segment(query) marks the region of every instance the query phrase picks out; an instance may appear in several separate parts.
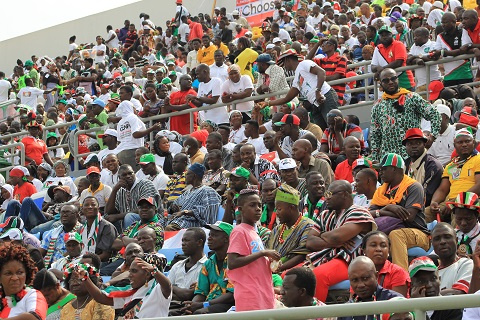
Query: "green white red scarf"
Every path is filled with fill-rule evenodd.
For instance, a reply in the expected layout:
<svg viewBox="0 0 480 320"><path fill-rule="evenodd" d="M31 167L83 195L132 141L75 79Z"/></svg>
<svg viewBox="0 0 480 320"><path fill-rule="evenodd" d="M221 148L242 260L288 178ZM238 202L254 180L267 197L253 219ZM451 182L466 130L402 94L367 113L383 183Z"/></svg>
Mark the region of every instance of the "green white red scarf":
<svg viewBox="0 0 480 320"><path fill-rule="evenodd" d="M44 259L46 263L46 269L50 268L52 262L53 255L56 249L56 244L57 240L60 235L64 230L63 227L59 228L55 232L54 230L51 237L47 248L47 252ZM75 226L71 232L77 232L77 231L81 225L77 222Z"/></svg>
<svg viewBox="0 0 480 320"><path fill-rule="evenodd" d="M97 243L97 239L99 230L99 225L102 218L100 213L98 213L91 227L89 233L88 230L87 222L81 227L79 232L82 238L82 241L84 245L84 253L86 252L95 253ZM88 231L88 236L87 234Z"/></svg>

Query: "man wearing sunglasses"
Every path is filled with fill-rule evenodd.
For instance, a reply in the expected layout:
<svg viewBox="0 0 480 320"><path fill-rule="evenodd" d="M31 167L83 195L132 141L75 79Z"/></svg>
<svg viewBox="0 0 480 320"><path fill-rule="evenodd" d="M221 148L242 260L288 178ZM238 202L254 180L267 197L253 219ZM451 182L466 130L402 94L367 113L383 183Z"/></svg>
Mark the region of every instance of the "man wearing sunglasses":
<svg viewBox="0 0 480 320"><path fill-rule="evenodd" d="M402 145L402 140L407 130L413 128L420 128L421 120L423 118L431 122L431 133L435 138L438 134L440 129L441 119L440 115L436 108L423 99L420 95L403 88L399 88L399 78L393 69L388 68L383 70L380 74L380 85L383 91L382 98L372 106L371 121L371 131L370 138L372 152L371 159L379 161L382 155L388 153L395 153L399 154L404 158L408 157L405 146Z"/></svg>

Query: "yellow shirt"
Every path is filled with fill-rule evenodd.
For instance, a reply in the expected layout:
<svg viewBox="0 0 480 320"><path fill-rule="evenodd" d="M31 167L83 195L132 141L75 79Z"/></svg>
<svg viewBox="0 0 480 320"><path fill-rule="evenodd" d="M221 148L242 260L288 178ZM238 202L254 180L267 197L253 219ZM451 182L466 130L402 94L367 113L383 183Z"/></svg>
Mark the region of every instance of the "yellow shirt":
<svg viewBox="0 0 480 320"><path fill-rule="evenodd" d="M217 47L216 46L211 44L208 48L203 47L197 51L197 59L199 63L204 63L208 65L209 66L213 64L214 62L214 53L217 49Z"/></svg>
<svg viewBox="0 0 480 320"><path fill-rule="evenodd" d="M249 48L247 48L244 50L236 57L235 62L240 68L241 72L240 71L241 75L247 75L251 78L252 82L254 82L254 78L252 72L252 67L258 56L257 52Z"/></svg>
<svg viewBox="0 0 480 320"><path fill-rule="evenodd" d="M221 43L220 47L218 49L222 50L222 52L223 52L225 56L229 56L228 55L230 52L227 46L223 43Z"/></svg>
<svg viewBox="0 0 480 320"><path fill-rule="evenodd" d="M471 187L475 185L475 175L480 173L480 153L471 158L465 163L461 169L458 169L456 165L451 161L445 168L443 173L442 178L448 177L450 184L450 192L446 199L454 199L460 192L464 192L471 188Z"/></svg>

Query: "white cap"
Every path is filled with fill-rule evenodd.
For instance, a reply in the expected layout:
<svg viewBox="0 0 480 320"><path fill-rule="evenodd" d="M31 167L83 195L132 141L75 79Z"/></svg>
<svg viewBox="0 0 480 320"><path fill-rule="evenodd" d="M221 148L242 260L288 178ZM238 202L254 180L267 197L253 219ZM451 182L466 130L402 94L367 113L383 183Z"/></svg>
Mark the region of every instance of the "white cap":
<svg viewBox="0 0 480 320"><path fill-rule="evenodd" d="M133 82L133 77L131 76L126 76L124 80L126 84L128 82Z"/></svg>
<svg viewBox="0 0 480 320"><path fill-rule="evenodd" d="M440 1L436 1L431 5L434 7L436 7L440 9L443 9L444 6L442 2Z"/></svg>
<svg viewBox="0 0 480 320"><path fill-rule="evenodd" d="M239 15L239 11L237 10L233 10L232 12L232 16Z"/></svg>
<svg viewBox="0 0 480 320"><path fill-rule="evenodd" d="M339 10L334 10L334 15L340 15L340 14Z"/></svg>
<svg viewBox="0 0 480 320"><path fill-rule="evenodd" d="M118 137L118 135L117 130L113 129L110 129L110 128L106 130L105 131L103 134L104 135L108 135L116 137Z"/></svg>
<svg viewBox="0 0 480 320"><path fill-rule="evenodd" d="M284 12L287 10L283 7L280 7L282 8L278 9L278 11L283 11Z"/></svg>
<svg viewBox="0 0 480 320"><path fill-rule="evenodd" d="M275 45L271 43L267 45L266 48L267 49L272 49L276 46Z"/></svg>
<svg viewBox="0 0 480 320"><path fill-rule="evenodd" d="M278 37L277 37L273 39L272 43L275 43L283 41Z"/></svg>
<svg viewBox="0 0 480 320"><path fill-rule="evenodd" d="M297 165L295 160L291 158L285 158L281 160L280 159L279 166L279 170L284 170L288 169L297 168Z"/></svg>
<svg viewBox="0 0 480 320"><path fill-rule="evenodd" d="M451 111L449 107L443 104L438 104L436 105L437 111L441 114L445 114L449 119L451 116Z"/></svg>
<svg viewBox="0 0 480 320"><path fill-rule="evenodd" d="M23 166L17 165L19 166L15 166L15 167L11 169L18 169L22 171L25 177L26 176L30 176L30 174L27 168Z"/></svg>
<svg viewBox="0 0 480 320"><path fill-rule="evenodd" d="M97 157L97 161L98 159L98 155L96 153L92 153L88 155L84 162L84 164L86 164L90 162L93 158L93 157ZM99 143L95 140L97 139L90 139L89 144L91 140L93 140L97 143Z"/></svg>
<svg viewBox="0 0 480 320"><path fill-rule="evenodd" d="M21 230L17 228L13 228L9 229L4 233L0 236L0 240L1 239L9 238L11 240L15 240L22 241L23 239L23 234Z"/></svg>
<svg viewBox="0 0 480 320"><path fill-rule="evenodd" d="M220 10L220 7L215 7L214 10Z"/></svg>

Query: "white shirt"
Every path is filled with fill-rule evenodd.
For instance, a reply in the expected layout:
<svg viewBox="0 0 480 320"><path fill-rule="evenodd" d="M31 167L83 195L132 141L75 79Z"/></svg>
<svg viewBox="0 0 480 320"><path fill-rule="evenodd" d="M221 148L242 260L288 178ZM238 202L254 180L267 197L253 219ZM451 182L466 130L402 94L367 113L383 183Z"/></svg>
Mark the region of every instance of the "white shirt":
<svg viewBox="0 0 480 320"><path fill-rule="evenodd" d="M257 155L261 155L267 153L268 153L268 149L266 149L266 148L263 141L263 137L259 136L259 137L254 139L250 138L247 139L246 143L252 144L255 148L256 153Z"/></svg>
<svg viewBox="0 0 480 320"><path fill-rule="evenodd" d="M39 89L35 87L24 87L18 91L17 97L20 99L21 104L24 104L29 106L34 110L36 111L37 102L37 98L44 93L44 90Z"/></svg>
<svg viewBox="0 0 480 320"><path fill-rule="evenodd" d="M182 5L176 7L176 13L180 13L178 12L182 11L180 17L183 16L187 16L188 18L189 14L189 13L186 7Z"/></svg>
<svg viewBox="0 0 480 320"><path fill-rule="evenodd" d="M427 153L432 155L444 165L448 164L451 160L451 156L454 149L454 144L453 144L455 133L455 129L453 125L449 124L447 128L444 133L439 133L437 137L430 148L429 148Z"/></svg>
<svg viewBox="0 0 480 320"><path fill-rule="evenodd" d="M209 97L209 98L217 96L219 97L215 103L219 102L222 92L221 88L223 83L219 78L212 78L208 83L202 82L199 83L198 92L197 96L200 97ZM217 124L229 122L229 118L226 106L221 107L210 110L200 112L200 116L204 119L213 121ZM210 105L204 103L203 106Z"/></svg>
<svg viewBox="0 0 480 320"><path fill-rule="evenodd" d="M425 14L428 15L431 9L432 5L430 2L427 1L426 0L422 6L425 11Z"/></svg>
<svg viewBox="0 0 480 320"><path fill-rule="evenodd" d="M465 308L463 313L463 317L462 320L476 320L480 319L480 307L476 307L478 308ZM480 290L475 293L476 295L480 295Z"/></svg>
<svg viewBox="0 0 480 320"><path fill-rule="evenodd" d="M409 55L416 56L420 57L428 55L429 52L435 51L435 42L429 40L420 47L414 44L411 48ZM421 86L426 84L426 67L422 67L424 68L415 69L415 75L417 86ZM438 68L438 65L430 66L430 81L441 79L441 74Z"/></svg>
<svg viewBox="0 0 480 320"><path fill-rule="evenodd" d="M213 77L219 78L222 82L223 84L228 78L228 66L224 64L223 65L219 67L218 67L215 63L210 66L210 75L213 79Z"/></svg>
<svg viewBox="0 0 480 320"><path fill-rule="evenodd" d="M107 39L105 40L109 40L112 36L112 35L116 37L113 39L107 44L109 48L118 48L119 44L119 41L116 33L113 29L108 32Z"/></svg>
<svg viewBox="0 0 480 320"><path fill-rule="evenodd" d="M456 61L448 62L443 64L445 72L444 71L444 76L446 76L452 73L458 68L466 62L463 60L458 60ZM443 50L441 49L451 50L450 46L446 43L442 39L441 35L437 35L435 47L435 50ZM465 45L471 43L472 43L467 31L464 28L462 34L461 39L455 39L454 42L461 41L461 45ZM431 12L435 11L440 10L436 9ZM468 78L468 76L464 77Z"/></svg>
<svg viewBox="0 0 480 320"><path fill-rule="evenodd" d="M304 60L299 63L295 72L294 79L291 86L297 88L300 92L300 96L306 98L311 104L316 104L317 75L310 72L311 68L318 65L311 60ZM325 81L321 88L321 94L325 95L331 88L329 84Z"/></svg>
<svg viewBox="0 0 480 320"><path fill-rule="evenodd" d="M109 170L102 170L101 175L100 182L107 186L111 187L113 189L114 186L118 183L119 179L118 175L118 171L114 174Z"/></svg>
<svg viewBox="0 0 480 320"><path fill-rule="evenodd" d="M102 183L103 187L101 190L96 190L93 194L88 188L84 190L83 190L80 196L79 200L82 205L84 200L87 196L92 196L96 198L99 204L99 208L105 207L107 202L110 197L112 191L112 187L108 185Z"/></svg>
<svg viewBox="0 0 480 320"><path fill-rule="evenodd" d="M445 289L451 289L451 288L468 292L468 288L471 280L473 268L473 260L466 258L462 257L454 263L449 266L445 268L439 268L438 272L441 279L440 286L440 290Z"/></svg>
<svg viewBox="0 0 480 320"><path fill-rule="evenodd" d="M198 281L199 272L200 273L204 263L207 261L207 257L204 255L201 259L196 262L195 265L191 267L188 271L185 271L185 265L188 259L188 258L180 261L173 265L169 272L168 277L173 286L176 286L180 288L187 289L194 283Z"/></svg>
<svg viewBox="0 0 480 320"><path fill-rule="evenodd" d="M287 42L292 40L291 39L289 32L288 32L284 29L279 29L279 37L282 41L285 40L286 40Z"/></svg>
<svg viewBox="0 0 480 320"><path fill-rule="evenodd" d="M250 77L246 75L242 75L237 83L235 83L229 79L223 83L222 88L222 94L231 94L244 92L246 89L251 88L253 93L253 85L252 81ZM243 112L249 112L253 109L254 105L254 100L236 104L236 110Z"/></svg>
<svg viewBox="0 0 480 320"><path fill-rule="evenodd" d="M105 157L110 154L114 154L116 155L118 153L117 148L116 148L112 150L108 149L108 146L107 148L100 150L97 154L97 156L100 161L100 167L103 168L103 164L102 163Z"/></svg>
<svg viewBox="0 0 480 320"><path fill-rule="evenodd" d="M344 45L346 48L347 49L352 50L354 46L360 46L359 41L354 37L350 37L349 39L345 41Z"/></svg>
<svg viewBox="0 0 480 320"><path fill-rule="evenodd" d="M143 107L141 103L138 99L132 97L130 100L134 106L135 109L140 112L141 111L143 111Z"/></svg>
<svg viewBox="0 0 480 320"><path fill-rule="evenodd" d="M141 169L136 173L136 177L141 180L149 180L153 183L157 190L166 190L167 184L170 179L169 178L164 172L162 168L158 166L157 167L157 175L155 175L153 179L151 175L146 176L142 169Z"/></svg>
<svg viewBox="0 0 480 320"><path fill-rule="evenodd" d="M190 32L190 29L188 24L184 23L183 24L182 23L178 29L178 33L180 37L180 41L185 43L189 40L188 39L187 37Z"/></svg>
<svg viewBox="0 0 480 320"><path fill-rule="evenodd" d="M95 64L103 63L105 62L106 50L106 46L103 44L99 44L101 45L95 45L93 48L94 52L103 51L104 53L105 54L98 56L96 52L94 58Z"/></svg>
<svg viewBox="0 0 480 320"><path fill-rule="evenodd" d="M136 115L132 114L124 118L121 119L117 126L118 135L117 139L120 143L117 148L119 152L126 150L136 149L144 146L144 138L139 138L137 139L133 137L133 133L146 129L145 125Z"/></svg>
<svg viewBox="0 0 480 320"><path fill-rule="evenodd" d="M402 3L400 6L403 12L404 11L408 11L410 9L410 5L409 5L406 3Z"/></svg>
<svg viewBox="0 0 480 320"><path fill-rule="evenodd" d="M0 81L0 102L2 102L8 100L8 92L12 87L9 81L2 79Z"/></svg>
<svg viewBox="0 0 480 320"><path fill-rule="evenodd" d="M362 194L357 194L354 196L353 203L355 205L357 205L365 208L369 208L371 200L372 199L368 200L366 196Z"/></svg>
<svg viewBox="0 0 480 320"><path fill-rule="evenodd" d="M307 18L307 22L311 25L315 27L316 26L320 23L323 18L323 15L319 13L318 17L310 16Z"/></svg>
<svg viewBox="0 0 480 320"><path fill-rule="evenodd" d="M247 139L244 133L245 129L246 128L242 125L239 129L235 130L232 127L229 137L229 142L233 142L233 143L237 144Z"/></svg>

